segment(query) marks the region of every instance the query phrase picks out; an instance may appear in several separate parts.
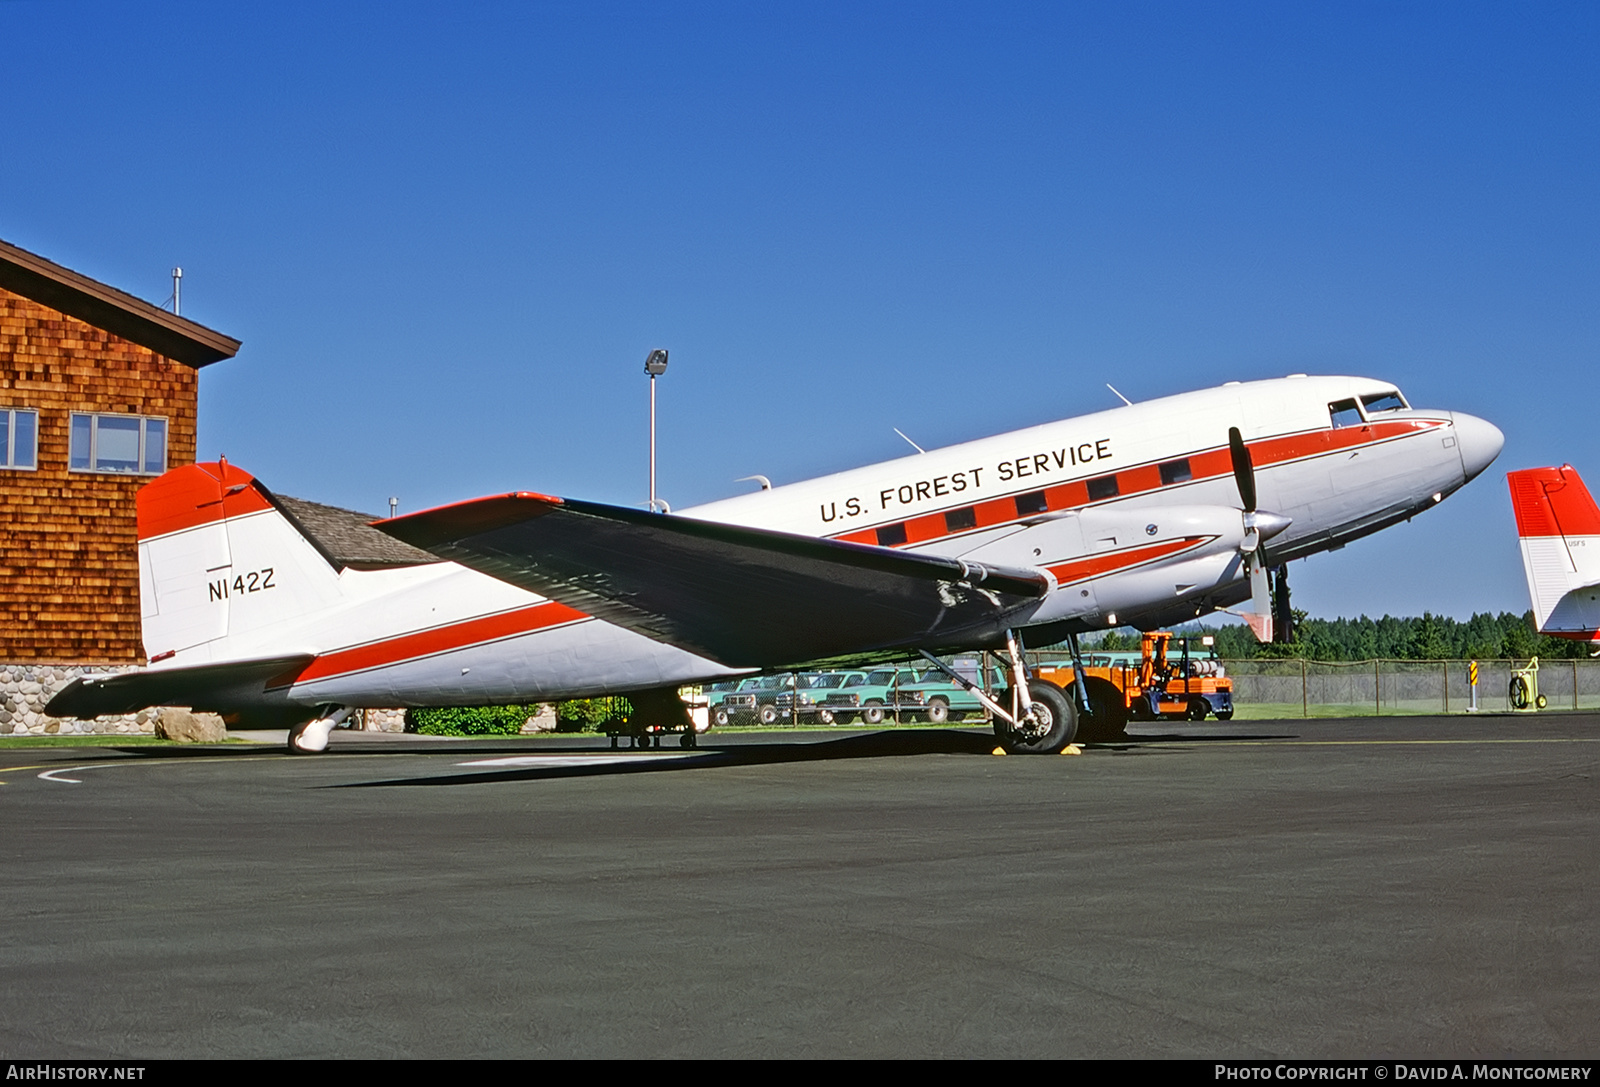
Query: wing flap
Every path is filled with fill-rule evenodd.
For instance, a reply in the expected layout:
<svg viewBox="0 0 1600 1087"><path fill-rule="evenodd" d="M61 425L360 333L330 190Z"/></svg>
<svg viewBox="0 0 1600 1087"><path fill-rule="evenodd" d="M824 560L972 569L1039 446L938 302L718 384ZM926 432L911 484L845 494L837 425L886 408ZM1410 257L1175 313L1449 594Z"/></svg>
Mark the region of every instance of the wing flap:
<svg viewBox="0 0 1600 1087"><path fill-rule="evenodd" d="M482 499L376 523L376 527L405 542L624 627L734 667L772 667L891 649L953 644L974 633L992 631L1018 612L1029 610L1050 591L1054 580L1042 571L999 569L946 558L524 493Z"/></svg>

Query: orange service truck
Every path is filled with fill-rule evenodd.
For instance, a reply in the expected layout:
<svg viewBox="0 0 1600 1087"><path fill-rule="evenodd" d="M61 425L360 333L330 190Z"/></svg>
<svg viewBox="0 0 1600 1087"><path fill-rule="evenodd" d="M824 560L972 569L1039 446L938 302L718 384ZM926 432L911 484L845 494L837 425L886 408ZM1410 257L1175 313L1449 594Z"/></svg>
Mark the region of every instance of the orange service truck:
<svg viewBox="0 0 1600 1087"><path fill-rule="evenodd" d="M1091 652L1086 655L1085 666L1090 697L1098 712L1109 710L1112 715L1135 720L1159 719L1201 721L1212 715L1223 721L1233 718L1233 684L1216 658L1213 637L1177 638L1169 631L1144 633L1138 661L1121 661ZM1074 671L1069 662L1057 665L1042 665L1036 671L1040 677L1063 687L1074 681Z"/></svg>

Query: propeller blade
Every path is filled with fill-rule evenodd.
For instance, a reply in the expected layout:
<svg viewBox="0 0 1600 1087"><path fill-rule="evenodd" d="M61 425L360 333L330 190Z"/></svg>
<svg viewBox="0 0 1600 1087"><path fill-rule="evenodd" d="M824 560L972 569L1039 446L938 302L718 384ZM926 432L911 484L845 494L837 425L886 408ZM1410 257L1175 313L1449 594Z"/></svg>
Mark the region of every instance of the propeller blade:
<svg viewBox="0 0 1600 1087"><path fill-rule="evenodd" d="M1267 569L1259 550L1248 558L1251 589L1251 606L1253 614L1247 620L1258 641L1264 643L1272 641L1274 626Z"/></svg>
<svg viewBox="0 0 1600 1087"><path fill-rule="evenodd" d="M1229 443L1234 475L1244 511L1252 514L1256 509L1256 492L1252 460L1249 451L1244 442L1240 430L1236 427L1229 427Z"/></svg>

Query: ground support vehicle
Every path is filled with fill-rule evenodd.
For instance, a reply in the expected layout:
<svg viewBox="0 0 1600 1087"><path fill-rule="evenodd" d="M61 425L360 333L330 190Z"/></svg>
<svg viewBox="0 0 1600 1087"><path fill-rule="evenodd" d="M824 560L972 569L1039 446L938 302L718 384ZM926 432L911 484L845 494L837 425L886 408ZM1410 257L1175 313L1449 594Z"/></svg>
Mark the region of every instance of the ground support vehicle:
<svg viewBox="0 0 1600 1087"><path fill-rule="evenodd" d="M1531 658L1527 667L1513 670L1508 689L1508 701L1513 710L1521 712L1530 712L1545 709L1548 703L1547 697L1538 692L1538 657Z"/></svg>
<svg viewBox="0 0 1600 1087"><path fill-rule="evenodd" d="M1116 720L1115 731L1120 732L1128 719L1143 720L1166 719L1200 721L1212 715L1223 721L1233 717L1232 682L1210 648L1208 637L1200 640L1208 655L1193 653L1190 639L1175 638L1169 631L1144 633L1137 663L1111 655L1089 656L1085 665L1091 702L1100 717L1103 703L1107 721ZM1075 677L1071 665L1044 665L1035 674L1065 689ZM1174 642L1179 655L1173 657Z"/></svg>
<svg viewBox="0 0 1600 1087"><path fill-rule="evenodd" d="M624 716L610 717L601 728L609 738L611 749L618 749L621 737L629 737L634 748L660 747L665 736L678 735L680 747L687 749L697 747L697 734L708 730L712 722L709 696L698 688L685 688L677 694L683 705L683 713L662 714L658 705L652 713L647 703L646 712L635 711Z"/></svg>

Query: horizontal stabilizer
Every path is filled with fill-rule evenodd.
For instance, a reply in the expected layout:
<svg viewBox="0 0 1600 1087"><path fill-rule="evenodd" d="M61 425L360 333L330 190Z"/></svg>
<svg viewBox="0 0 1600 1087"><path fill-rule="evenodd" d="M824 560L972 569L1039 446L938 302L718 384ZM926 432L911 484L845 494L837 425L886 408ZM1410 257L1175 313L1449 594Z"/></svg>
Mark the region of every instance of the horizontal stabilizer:
<svg viewBox="0 0 1600 1087"><path fill-rule="evenodd" d="M1600 630L1600 510L1575 469L1569 466L1521 470L1508 475L1522 554L1536 625L1540 632L1572 638L1595 640Z"/></svg>
<svg viewBox="0 0 1600 1087"><path fill-rule="evenodd" d="M523 492L481 499L380 522L374 526L407 543L652 638L736 667L772 667L891 649L915 649L993 629L1015 613L1031 609L1053 586L1043 571L1002 569L886 548L748 528Z"/></svg>
<svg viewBox="0 0 1600 1087"><path fill-rule="evenodd" d="M132 713L151 706L170 705L207 709L226 704L227 696L243 691L259 696L269 681L310 662L314 656L308 653L267 658L161 669L143 669L127 673L83 676L70 683L51 699L44 712L57 717L91 718L100 715Z"/></svg>

